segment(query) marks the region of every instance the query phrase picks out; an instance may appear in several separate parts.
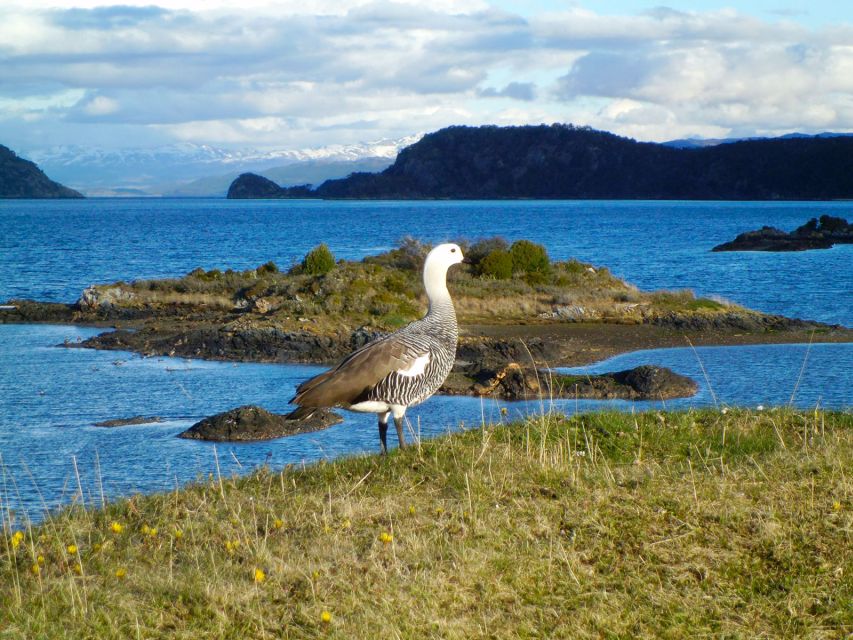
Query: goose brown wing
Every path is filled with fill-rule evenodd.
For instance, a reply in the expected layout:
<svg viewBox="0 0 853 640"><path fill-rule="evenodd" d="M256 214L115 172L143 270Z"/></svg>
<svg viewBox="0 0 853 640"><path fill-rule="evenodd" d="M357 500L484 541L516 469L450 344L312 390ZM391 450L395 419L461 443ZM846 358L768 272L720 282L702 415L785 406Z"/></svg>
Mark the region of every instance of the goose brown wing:
<svg viewBox="0 0 853 640"><path fill-rule="evenodd" d="M393 334L387 337L366 345L350 355L334 368L302 383L297 389L296 395L290 402L307 407L327 407L352 404L390 374L398 370L409 368L416 359L423 354L424 349L408 343L398 334Z"/></svg>

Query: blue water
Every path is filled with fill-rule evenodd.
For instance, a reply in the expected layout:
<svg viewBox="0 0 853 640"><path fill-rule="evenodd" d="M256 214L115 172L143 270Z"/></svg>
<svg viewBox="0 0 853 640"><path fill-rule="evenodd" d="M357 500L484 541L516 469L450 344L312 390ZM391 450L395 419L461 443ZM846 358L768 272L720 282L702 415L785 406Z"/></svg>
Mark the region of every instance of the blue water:
<svg viewBox="0 0 853 640"><path fill-rule="evenodd" d="M501 235L509 239L528 238L545 244L554 259L576 258L605 267L643 289L690 288L701 294L714 294L763 311L853 326L853 245L841 246L830 250L790 253L710 253L712 246L767 223L788 230L824 213L853 219L853 202L774 203L619 201L410 202L234 201L219 199L91 199L79 201L0 201L0 300L23 297L69 302L76 300L84 287L94 283L181 275L197 267L247 269L272 260L284 268L298 260L312 247L325 241L338 257L353 259L388 249L406 234L428 241Z"/></svg>
<svg viewBox="0 0 853 640"><path fill-rule="evenodd" d="M718 295L760 310L853 326L853 246L801 253L710 253L711 246L766 223L788 230L823 213L853 218L853 203L543 202L372 202L159 200L0 201L0 300L16 297L72 302L89 283L182 275L196 267L246 269L271 260L286 268L319 242L326 242L338 257L359 258L391 247L406 234L428 241L501 235L509 239L529 238L545 244L554 259L576 258L604 266L643 289L692 287L697 293ZM216 445L174 437L202 417L251 402L283 412L296 384L320 370L311 366L217 363L55 347L94 334L93 328L0 325L0 509L17 518L41 519L44 508L70 502L80 486L87 502L167 489L211 473L243 473L265 462L277 467L377 449L375 417L347 413L343 423L324 431L264 443ZM816 344L656 350L622 355L583 370L594 371L624 369L640 364L660 364L696 379L701 388L694 398L666 402L667 407L794 404L801 407L850 408L853 403L853 346ZM425 437L540 411L540 402L508 404L475 399L436 397L409 412L412 431ZM557 410L572 412L606 407L637 411L664 403L573 401L555 401ZM140 414L162 416L162 423L108 429L91 426L97 421Z"/></svg>
<svg viewBox="0 0 853 640"><path fill-rule="evenodd" d="M167 358L145 358L130 353L61 348L54 345L92 336L96 329L45 325L0 325L0 508L14 510L16 519L40 519L43 508L69 502L78 490L77 473L87 503L143 492L166 490L211 473L243 473L267 462L275 468L353 453L378 451L378 440L374 416L344 413L345 422L323 431L260 443L216 444L174 437L203 417L247 403L259 404L270 410L283 413L297 383L321 369L307 365L239 364ZM568 413L608 408L631 410L737 405L779 405L791 402L800 407L850 408L853 404L853 344L714 347L651 350L625 354L577 371L619 370L646 363L663 365L696 379L701 389L695 397L665 402L646 402L569 400L509 403L463 397L435 397L408 412L412 436L431 437L461 428L512 419L552 408ZM164 422L115 428L93 427L95 421L140 415L161 417ZM508 416L501 416L500 407L508 407Z"/></svg>

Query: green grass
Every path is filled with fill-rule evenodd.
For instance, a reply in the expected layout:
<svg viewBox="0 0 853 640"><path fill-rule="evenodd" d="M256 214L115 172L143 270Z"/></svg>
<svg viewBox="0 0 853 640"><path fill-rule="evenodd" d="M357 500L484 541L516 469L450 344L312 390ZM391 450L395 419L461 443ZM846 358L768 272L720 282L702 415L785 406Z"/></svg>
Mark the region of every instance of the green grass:
<svg viewBox="0 0 853 640"><path fill-rule="evenodd" d="M715 411L539 417L435 439L389 455L352 457L303 469L261 470L245 478L210 478L177 492L122 500L101 510L73 508L57 514L40 527L23 530L16 548L7 522L0 548L0 637L375 638L632 638L636 637L843 638L853 632L853 485L853 416L849 413L732 410L725 414Z"/></svg>
<svg viewBox="0 0 853 640"><path fill-rule="evenodd" d="M428 306L421 281L421 269L426 246L409 239L396 249L357 262L335 261L327 255L321 269L308 269L298 266L282 272L272 262L244 272L196 269L181 278L146 280L97 286L102 297L114 306L168 319L177 314L201 313L206 321L214 321L213 313L223 322L231 321L237 308L250 315L255 321L290 330L305 323L298 318L310 320L312 332L327 334L368 324L389 331L422 316ZM478 275L478 271L463 265L450 271L448 278L459 320L464 323L514 322L553 317L555 310L566 306L583 307L583 319L636 324L660 314L706 314L729 311L728 306L706 299L696 299L691 290L643 292L614 276L606 269L572 260L549 262L542 247L525 256L523 270L507 270L505 279ZM263 300L258 314L251 315L258 300Z"/></svg>

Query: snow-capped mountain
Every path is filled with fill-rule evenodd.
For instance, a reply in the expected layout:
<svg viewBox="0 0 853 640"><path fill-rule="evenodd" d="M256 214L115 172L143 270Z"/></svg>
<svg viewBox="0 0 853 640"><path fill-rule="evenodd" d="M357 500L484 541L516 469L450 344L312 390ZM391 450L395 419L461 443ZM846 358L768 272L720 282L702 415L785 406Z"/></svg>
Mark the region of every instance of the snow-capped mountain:
<svg viewBox="0 0 853 640"><path fill-rule="evenodd" d="M181 185L204 178L248 171L263 172L301 163L309 163L313 166L334 165L337 173L342 163L357 163L366 159L373 159L374 164L385 158L391 165L399 150L418 141L423 133L392 140L386 139L365 143L328 145L323 147L302 149L229 149L190 143L180 143L164 146L144 148L105 149L96 147L62 146L27 150L25 156L40 166L49 176L88 195L160 195L178 190Z"/></svg>

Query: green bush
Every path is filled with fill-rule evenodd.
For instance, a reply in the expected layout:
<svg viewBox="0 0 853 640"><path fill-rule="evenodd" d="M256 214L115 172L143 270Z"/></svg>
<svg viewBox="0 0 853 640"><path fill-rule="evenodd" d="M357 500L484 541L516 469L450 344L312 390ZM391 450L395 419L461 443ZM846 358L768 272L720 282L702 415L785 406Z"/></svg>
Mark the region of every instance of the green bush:
<svg viewBox="0 0 853 640"><path fill-rule="evenodd" d="M508 251L509 245L507 241L501 237L497 236L494 237L481 239L468 247L464 248L464 255L477 270L483 259L494 251L499 250Z"/></svg>
<svg viewBox="0 0 853 640"><path fill-rule="evenodd" d="M303 272L310 275L324 275L333 269L335 265L335 259L333 255L326 244L322 243L310 251L305 257L302 263Z"/></svg>
<svg viewBox="0 0 853 640"><path fill-rule="evenodd" d="M273 261L269 261L257 268L257 274L273 274L279 272L278 266Z"/></svg>
<svg viewBox="0 0 853 640"><path fill-rule="evenodd" d="M518 240L511 245L509 252L512 260L512 268L513 272L521 272L527 274L535 273L546 274L550 271L550 260L544 246L527 240Z"/></svg>
<svg viewBox="0 0 853 640"><path fill-rule="evenodd" d="M503 249L494 249L487 255L480 260L478 266L478 271L480 275L502 280L511 278L513 274L513 260L511 254L507 251Z"/></svg>

